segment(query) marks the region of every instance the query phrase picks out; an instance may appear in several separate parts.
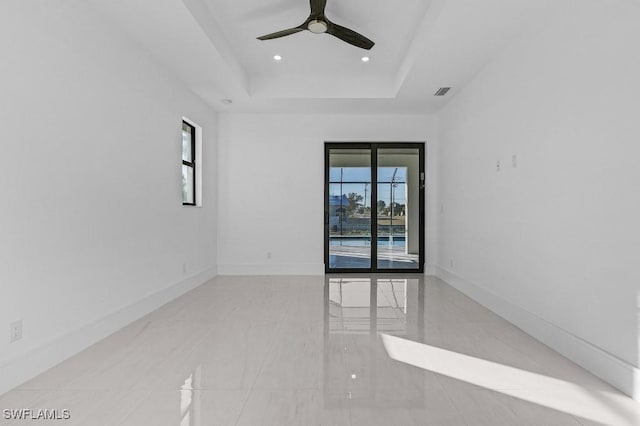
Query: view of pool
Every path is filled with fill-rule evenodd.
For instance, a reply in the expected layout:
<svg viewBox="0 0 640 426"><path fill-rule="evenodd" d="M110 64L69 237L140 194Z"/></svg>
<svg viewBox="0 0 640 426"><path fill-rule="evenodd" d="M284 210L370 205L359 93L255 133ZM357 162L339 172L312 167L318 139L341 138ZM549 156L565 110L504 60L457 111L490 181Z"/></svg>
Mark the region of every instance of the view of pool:
<svg viewBox="0 0 640 426"><path fill-rule="evenodd" d="M360 237L340 236L330 236L330 246L369 246L371 243L371 237L365 236ZM392 240L389 236L382 236L377 239L378 246L405 246L405 236L394 236Z"/></svg>

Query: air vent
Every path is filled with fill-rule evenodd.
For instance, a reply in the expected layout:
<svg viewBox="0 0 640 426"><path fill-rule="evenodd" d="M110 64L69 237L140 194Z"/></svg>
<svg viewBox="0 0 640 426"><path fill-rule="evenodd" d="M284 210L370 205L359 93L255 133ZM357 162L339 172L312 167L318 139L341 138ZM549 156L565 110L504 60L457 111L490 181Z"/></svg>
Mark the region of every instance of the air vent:
<svg viewBox="0 0 640 426"><path fill-rule="evenodd" d="M434 95L437 96L443 96L452 88L448 87L442 87L438 89Z"/></svg>

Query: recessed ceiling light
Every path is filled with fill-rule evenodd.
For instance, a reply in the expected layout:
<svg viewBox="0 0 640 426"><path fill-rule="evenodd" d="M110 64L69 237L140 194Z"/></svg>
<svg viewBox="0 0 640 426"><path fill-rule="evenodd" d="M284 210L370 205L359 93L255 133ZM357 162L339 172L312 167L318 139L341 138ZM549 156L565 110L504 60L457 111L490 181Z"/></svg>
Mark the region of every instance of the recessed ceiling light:
<svg viewBox="0 0 640 426"><path fill-rule="evenodd" d="M221 99L221 101L222 103L227 105L232 104L233 101L230 99Z"/></svg>
<svg viewBox="0 0 640 426"><path fill-rule="evenodd" d="M369 60L371 59L367 56L365 56L361 58L361 61L366 63L367 62L371 61Z"/></svg>
<svg viewBox="0 0 640 426"><path fill-rule="evenodd" d="M280 55L274 55L273 58L275 61L280 61L282 60L282 56Z"/></svg>

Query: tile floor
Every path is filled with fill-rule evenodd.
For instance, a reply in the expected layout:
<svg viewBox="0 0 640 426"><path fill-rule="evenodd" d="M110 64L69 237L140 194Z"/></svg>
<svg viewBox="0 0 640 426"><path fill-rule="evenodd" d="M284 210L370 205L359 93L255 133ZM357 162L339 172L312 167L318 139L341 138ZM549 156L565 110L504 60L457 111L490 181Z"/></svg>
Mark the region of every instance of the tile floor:
<svg viewBox="0 0 640 426"><path fill-rule="evenodd" d="M70 420L34 421L0 419L0 424L129 425L177 426L232 425L547 425L640 425L640 405L435 278L416 276L365 276L340 277L220 277L179 298L12 391L0 396L0 409L69 409Z"/></svg>

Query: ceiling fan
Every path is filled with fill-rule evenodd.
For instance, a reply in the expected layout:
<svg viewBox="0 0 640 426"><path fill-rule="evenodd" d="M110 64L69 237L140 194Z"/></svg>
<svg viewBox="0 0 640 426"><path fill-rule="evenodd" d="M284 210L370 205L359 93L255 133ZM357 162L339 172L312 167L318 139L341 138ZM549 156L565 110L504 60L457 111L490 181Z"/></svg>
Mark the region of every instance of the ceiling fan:
<svg viewBox="0 0 640 426"><path fill-rule="evenodd" d="M310 6L311 10L310 14L304 23L296 27L276 32L256 38L262 40L267 40L281 37L307 30L317 34L327 33L355 46L368 50L372 48L375 43L362 35L352 30L333 23L326 18L325 13L326 0L310 0Z"/></svg>

